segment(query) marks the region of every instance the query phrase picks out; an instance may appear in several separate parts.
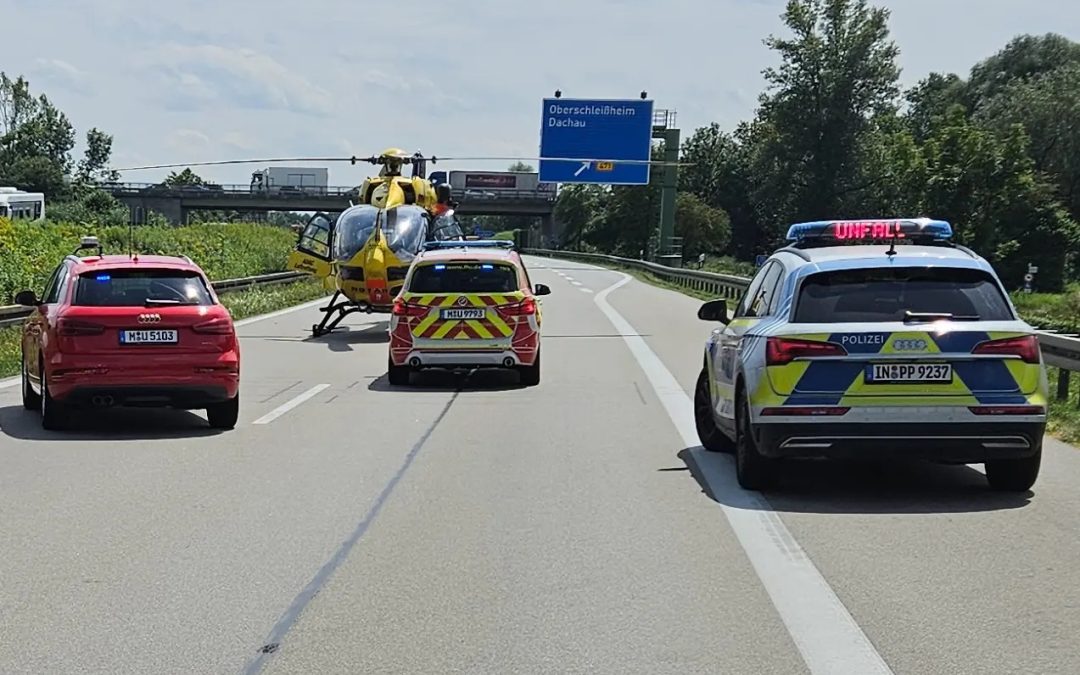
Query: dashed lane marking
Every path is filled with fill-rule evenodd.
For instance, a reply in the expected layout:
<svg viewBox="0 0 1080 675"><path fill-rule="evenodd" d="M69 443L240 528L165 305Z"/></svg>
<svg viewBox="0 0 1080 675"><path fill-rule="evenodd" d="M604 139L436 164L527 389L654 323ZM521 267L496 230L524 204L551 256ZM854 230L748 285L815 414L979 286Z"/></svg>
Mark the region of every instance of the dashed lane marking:
<svg viewBox="0 0 1080 675"><path fill-rule="evenodd" d="M286 413L312 398L330 386L329 384L320 384L313 387L276 408L253 422L256 425L264 425L272 422Z"/></svg>

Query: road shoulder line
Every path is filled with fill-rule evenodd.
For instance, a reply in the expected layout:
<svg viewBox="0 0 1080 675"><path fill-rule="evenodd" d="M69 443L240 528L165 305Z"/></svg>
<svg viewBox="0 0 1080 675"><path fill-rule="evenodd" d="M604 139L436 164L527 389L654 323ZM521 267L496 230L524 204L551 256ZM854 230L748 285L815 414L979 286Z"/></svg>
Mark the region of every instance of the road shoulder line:
<svg viewBox="0 0 1080 675"><path fill-rule="evenodd" d="M742 490L734 479L729 457L704 457L692 415L692 401L672 374L628 321L605 300L608 294L634 280L630 275L615 271L622 279L594 295L594 301L621 336L643 371L695 461L714 499L718 503L811 673L817 674L848 673L891 675L891 670L779 517L760 493Z"/></svg>

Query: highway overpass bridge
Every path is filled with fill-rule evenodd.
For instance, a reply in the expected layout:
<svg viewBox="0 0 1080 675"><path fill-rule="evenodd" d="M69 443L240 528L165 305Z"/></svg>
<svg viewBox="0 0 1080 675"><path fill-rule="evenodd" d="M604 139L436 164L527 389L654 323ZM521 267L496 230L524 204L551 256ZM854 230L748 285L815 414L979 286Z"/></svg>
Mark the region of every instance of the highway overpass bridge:
<svg viewBox="0 0 1080 675"><path fill-rule="evenodd" d="M171 224L187 223L190 212L201 210L232 210L251 213L278 211L341 211L359 199L359 187L306 187L274 192L253 191L249 185L164 186L159 184L131 183L117 183L106 189L130 209L134 223L144 222L151 211L160 212ZM469 190L454 196L459 202L458 213L465 216L491 215L532 216L540 218L545 235L553 232L554 192L533 190Z"/></svg>

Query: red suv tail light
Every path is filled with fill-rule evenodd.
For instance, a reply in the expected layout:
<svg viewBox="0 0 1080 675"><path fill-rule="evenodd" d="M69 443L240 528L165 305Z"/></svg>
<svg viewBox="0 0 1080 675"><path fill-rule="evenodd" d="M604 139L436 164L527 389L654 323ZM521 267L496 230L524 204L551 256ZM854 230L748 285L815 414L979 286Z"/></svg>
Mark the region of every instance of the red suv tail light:
<svg viewBox="0 0 1080 675"><path fill-rule="evenodd" d="M193 325L192 330L197 333L205 334L226 335L231 335L234 331L232 321L226 317L215 317L215 318Z"/></svg>
<svg viewBox="0 0 1080 675"><path fill-rule="evenodd" d="M1040 363L1040 351L1036 336L1032 335L985 341L976 345L972 350L972 354L997 355L1010 355L1020 357L1024 362L1035 364Z"/></svg>
<svg viewBox="0 0 1080 675"><path fill-rule="evenodd" d="M766 363L770 366L787 364L797 358L804 357L839 356L846 356L847 352L842 346L835 343L795 339L769 337L766 343Z"/></svg>
<svg viewBox="0 0 1080 675"><path fill-rule="evenodd" d="M65 337L99 335L103 333L105 329L103 325L87 321L72 319L61 319L58 323L57 330L58 334Z"/></svg>

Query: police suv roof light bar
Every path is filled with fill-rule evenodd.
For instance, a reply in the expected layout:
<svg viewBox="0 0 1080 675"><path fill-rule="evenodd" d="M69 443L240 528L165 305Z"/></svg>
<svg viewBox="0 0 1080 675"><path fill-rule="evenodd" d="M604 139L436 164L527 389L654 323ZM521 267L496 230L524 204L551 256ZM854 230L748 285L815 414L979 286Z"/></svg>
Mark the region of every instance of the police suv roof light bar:
<svg viewBox="0 0 1080 675"><path fill-rule="evenodd" d="M427 242L423 245L425 250L453 249L458 248L497 248L510 249L514 248L514 242L509 240L467 240L463 241L437 241Z"/></svg>
<svg viewBox="0 0 1080 675"><path fill-rule="evenodd" d="M945 221L926 218L909 219L839 220L805 222L792 225L787 232L787 240L804 244L816 243L820 245L855 243L886 243L907 240L942 242L948 242L953 236L951 225Z"/></svg>

